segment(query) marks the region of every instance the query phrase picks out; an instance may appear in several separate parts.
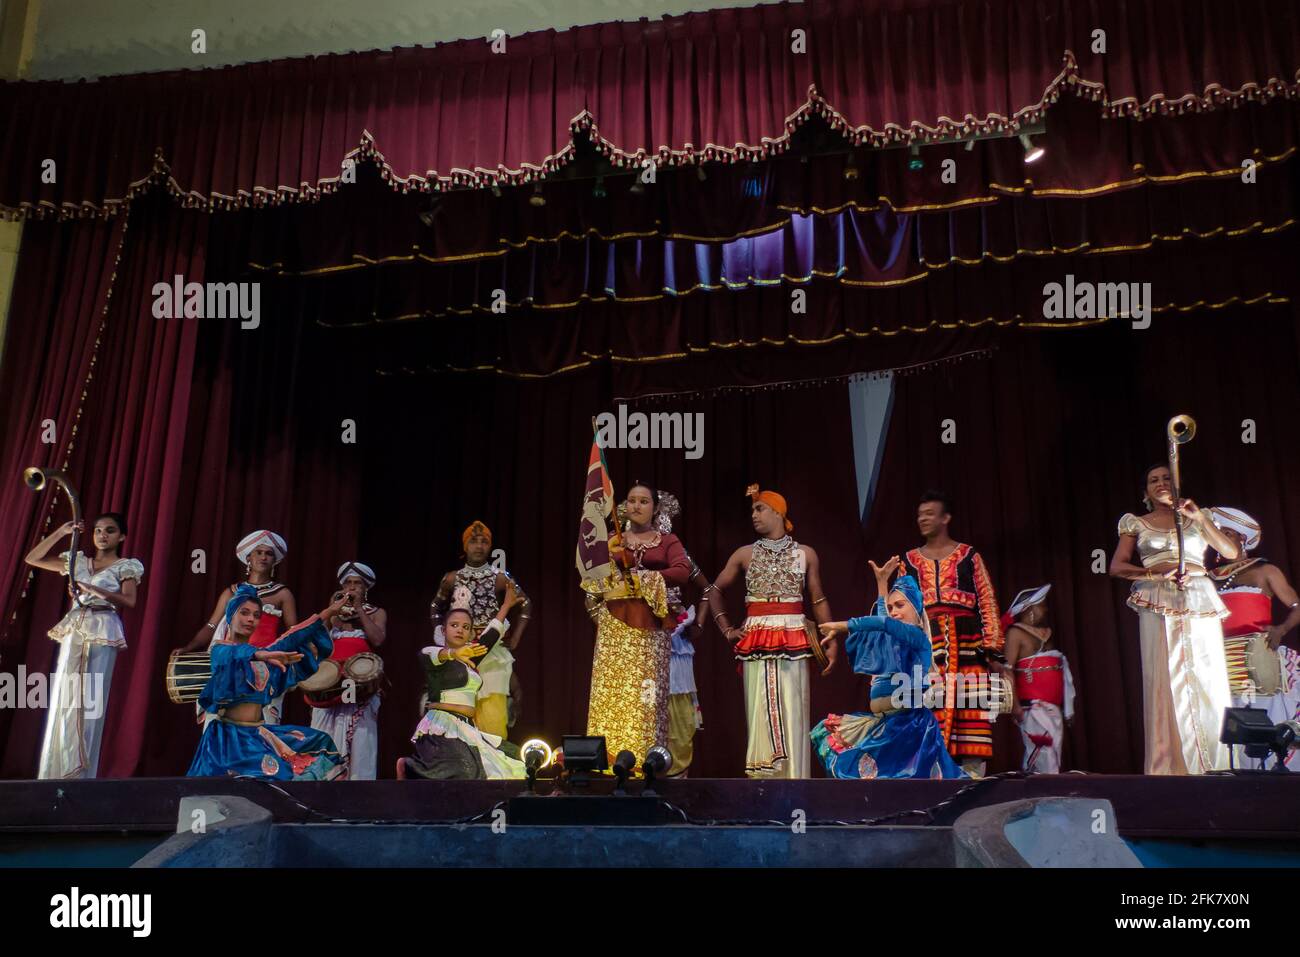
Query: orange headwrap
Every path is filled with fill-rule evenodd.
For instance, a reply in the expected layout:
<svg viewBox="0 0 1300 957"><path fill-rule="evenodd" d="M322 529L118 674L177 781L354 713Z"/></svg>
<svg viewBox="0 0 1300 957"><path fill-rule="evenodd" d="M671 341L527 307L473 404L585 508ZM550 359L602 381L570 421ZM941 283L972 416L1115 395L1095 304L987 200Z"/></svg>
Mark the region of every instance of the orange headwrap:
<svg viewBox="0 0 1300 957"><path fill-rule="evenodd" d="M785 529L788 533L793 531L793 523L786 517L788 509L785 498L777 492L771 491L760 491L758 484L753 484L748 487L746 492L753 502L762 502L783 517Z"/></svg>
<svg viewBox="0 0 1300 957"><path fill-rule="evenodd" d="M482 521L474 520L464 531L462 535L462 548L467 549L470 538L476 535L482 535L486 536L490 547L492 539L492 532Z"/></svg>

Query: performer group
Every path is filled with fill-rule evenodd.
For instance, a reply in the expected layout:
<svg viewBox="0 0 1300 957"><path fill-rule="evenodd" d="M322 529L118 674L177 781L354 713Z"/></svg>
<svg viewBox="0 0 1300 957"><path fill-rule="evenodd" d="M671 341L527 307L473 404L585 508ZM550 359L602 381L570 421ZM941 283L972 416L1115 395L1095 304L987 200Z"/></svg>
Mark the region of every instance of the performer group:
<svg viewBox="0 0 1300 957"><path fill-rule="evenodd" d="M786 497L755 485L746 490L755 540L736 549L713 580L704 575L672 528L682 508L672 494L637 479L617 506L602 457L593 449L577 550L578 573L595 636L586 733L604 738L611 756L628 749L640 760L658 745L672 753L671 776L688 775L703 714L694 671L695 644L712 627L731 645L743 689L746 724L745 773L754 778L808 778L815 757L832 779L982 777L993 754L993 723L1004 713L1019 726L1026 773L1059 773L1066 727L1074 712L1075 682L1050 622L1050 583L1024 588L1001 615L988 568L977 549L950 536L953 507L944 491L924 491L915 511L921 545L870 565L877 600L855 617L836 621L822 585L818 552L798 538ZM259 528L233 549L244 577L223 589L209 618L168 663L167 685L173 700L192 702L202 733L189 775L240 774L280 780L376 779L388 614L371 599L378 580L374 566L352 558L341 563L329 605L300 621L294 593L275 576L290 552L281 534ZM1235 704L1261 707L1277 723L1300 717L1300 656L1280 643L1300 622L1300 598L1280 569L1251 553L1262 540L1260 525L1240 508L1203 509L1176 494L1170 468L1161 464L1144 475L1143 512L1122 515L1109 574L1131 583L1127 604L1139 617L1147 774L1200 774L1248 763L1218 740L1224 709ZM431 604L432 643L420 650L426 688L407 754L396 765L398 779L524 778L521 749L509 739L521 702L514 657L535 609L518 581L494 562L492 530L476 519L461 534L462 566L442 576ZM140 562L122 555L127 532L124 516L110 511L93 521L94 555L49 554L74 530L71 521L34 546L27 564L76 578L74 607L48 633L61 646L40 759L41 778L95 777L115 657L127 644L119 609L135 607L145 572ZM835 670L842 654L867 683L866 698L811 725L810 682ZM297 690L311 708L310 728L282 723L284 695ZM103 707L85 709L76 688L102 686ZM744 613L733 620L728 591L744 586ZM1288 608L1286 619L1273 623L1273 602Z"/></svg>

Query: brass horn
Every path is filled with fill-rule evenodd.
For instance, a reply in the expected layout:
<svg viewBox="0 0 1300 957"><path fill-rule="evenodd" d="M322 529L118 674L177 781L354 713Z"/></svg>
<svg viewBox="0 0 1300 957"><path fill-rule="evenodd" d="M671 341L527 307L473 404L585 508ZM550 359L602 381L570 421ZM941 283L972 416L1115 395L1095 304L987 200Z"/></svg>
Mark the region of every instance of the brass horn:
<svg viewBox="0 0 1300 957"><path fill-rule="evenodd" d="M1170 419L1166 428L1168 443L1169 468L1171 477L1173 504L1175 508L1175 524L1177 536L1179 588L1183 588L1182 577L1185 572L1185 556L1183 519L1177 508L1182 496L1182 491L1179 460L1179 446L1188 443L1194 438L1196 431L1196 421L1190 416L1183 413Z"/></svg>
<svg viewBox="0 0 1300 957"><path fill-rule="evenodd" d="M69 557L66 569L69 581L69 593L75 601L80 590L75 575L75 562L80 546L80 533L77 526L81 524L83 518L79 498L66 472L60 470L35 467L29 467L23 471L23 482L34 491L42 491L49 483L53 482L62 488L68 497L72 512L73 530L71 534L68 552Z"/></svg>

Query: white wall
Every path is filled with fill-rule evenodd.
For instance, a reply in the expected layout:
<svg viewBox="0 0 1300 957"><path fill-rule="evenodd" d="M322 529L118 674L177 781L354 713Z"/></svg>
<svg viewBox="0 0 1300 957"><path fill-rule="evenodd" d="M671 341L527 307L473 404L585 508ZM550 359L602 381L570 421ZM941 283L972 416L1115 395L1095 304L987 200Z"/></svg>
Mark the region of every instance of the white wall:
<svg viewBox="0 0 1300 957"><path fill-rule="evenodd" d="M73 78L209 66L335 52L389 48L485 36L498 27L514 34L548 28L562 30L575 25L669 15L715 8L753 5L759 0L205 0L40 0L36 47L27 77L34 79ZM206 29L208 54L201 56L191 53L191 30Z"/></svg>

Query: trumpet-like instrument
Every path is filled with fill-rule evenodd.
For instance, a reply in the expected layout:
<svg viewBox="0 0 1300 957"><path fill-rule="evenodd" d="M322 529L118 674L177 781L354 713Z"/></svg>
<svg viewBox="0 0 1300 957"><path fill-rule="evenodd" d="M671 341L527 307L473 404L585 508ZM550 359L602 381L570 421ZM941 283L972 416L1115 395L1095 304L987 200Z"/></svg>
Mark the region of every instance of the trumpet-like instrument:
<svg viewBox="0 0 1300 957"><path fill-rule="evenodd" d="M24 483L34 491L40 492L51 482L61 486L68 497L71 506L73 526L68 552L67 573L69 584L69 593L75 603L80 587L76 579L76 559L80 546L80 533L78 527L83 521L80 501L68 475L60 470L30 467L24 470L23 477Z"/></svg>
<svg viewBox="0 0 1300 957"><path fill-rule="evenodd" d="M1195 420L1187 414L1181 414L1170 419L1166 428L1169 463L1175 518L1178 558L1178 587L1183 589L1182 578L1185 572L1185 554L1183 517L1177 510L1182 494L1179 461L1179 446L1191 441L1195 437L1196 427Z"/></svg>

